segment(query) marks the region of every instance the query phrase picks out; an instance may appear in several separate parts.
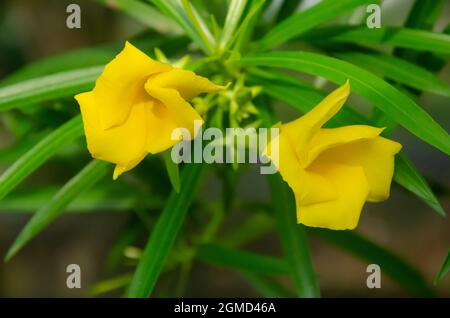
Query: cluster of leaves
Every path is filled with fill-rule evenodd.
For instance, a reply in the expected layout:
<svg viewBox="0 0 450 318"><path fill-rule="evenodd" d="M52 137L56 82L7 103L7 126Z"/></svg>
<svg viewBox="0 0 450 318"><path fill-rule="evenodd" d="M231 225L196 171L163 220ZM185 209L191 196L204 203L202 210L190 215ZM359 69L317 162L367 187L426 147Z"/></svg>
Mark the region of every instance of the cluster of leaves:
<svg viewBox="0 0 450 318"><path fill-rule="evenodd" d="M314 235L366 261L379 264L387 276L414 294L428 296L434 293L426 280L409 264L388 250L354 232L336 232L307 228L296 224L292 195L278 174L269 176L268 181L272 196L272 205L237 201L234 188L244 167L232 169L226 165L209 167L201 164L186 164L180 169L164 156L148 158L133 172L113 184L110 165L94 160L90 161L84 144L82 123L72 95L92 88L103 67L120 50L121 42L76 50L26 65L0 82L0 108L3 124L15 141L0 153L0 163L9 167L0 177L0 209L4 211L33 212L32 216L7 253L7 261L62 213L103 211L132 212L134 216L112 248L106 262L107 275L113 275L120 264L125 264L129 272L101 282L91 290L95 294L123 288L130 297L146 297L152 294L162 272L172 272L179 276L175 295L182 295L192 263L198 261L235 270L264 296L321 296L310 256L307 237ZM442 11L444 0L416 0L403 27L385 27L369 30L364 23L349 25L345 16L379 0L324 0L302 12L295 12L302 0L267 1L263 0L196 1L178 0L96 0L134 18L150 29L129 40L151 56L154 51L159 59L193 56L186 67L224 82L234 83L222 97L229 101L198 102L197 107L222 124L225 113L231 124L240 125L245 113L255 119L251 124L268 126L275 121L274 102L281 102L304 114L326 95L322 88L276 69L285 69L318 77L339 85L349 78L354 92L373 104L373 116L366 116L346 106L332 121L331 125L366 124L388 126L384 134L390 134L398 125L446 154L450 154L450 139L447 132L416 102L423 91L450 97L450 87L436 76L450 57L450 36L445 32L437 33L432 30ZM427 182L405 155L401 154L397 158L394 180L443 216L444 211ZM49 160L64 164L68 179L63 186L16 187ZM244 250L242 246L275 231L279 234L284 257L280 258ZM222 182L222 200L193 201L206 173L216 173ZM235 207L248 211L243 221L228 232L217 234L227 214ZM276 281L276 275L289 275L293 286L287 290ZM441 279L449 269L448 258L436 279ZM196 222L196 234L191 234L185 222ZM135 247L146 234L148 238L143 250ZM166 295L162 286L157 295ZM192 214L186 218L190 205ZM213 102L217 107L209 109Z"/></svg>

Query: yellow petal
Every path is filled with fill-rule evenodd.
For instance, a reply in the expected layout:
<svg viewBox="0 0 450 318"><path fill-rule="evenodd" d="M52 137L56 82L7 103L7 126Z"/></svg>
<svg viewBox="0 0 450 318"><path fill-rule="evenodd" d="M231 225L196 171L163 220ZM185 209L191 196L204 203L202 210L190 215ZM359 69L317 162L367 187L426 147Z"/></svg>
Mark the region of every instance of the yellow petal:
<svg viewBox="0 0 450 318"><path fill-rule="evenodd" d="M383 201L389 197L391 183L394 171L394 157L402 148L400 143L378 136L371 139L353 143L336 147L328 150L324 152L318 157L317 161L328 162L332 162L362 167L369 185L369 194L367 200L373 202Z"/></svg>
<svg viewBox="0 0 450 318"><path fill-rule="evenodd" d="M357 226L362 208L369 192L369 187L362 167L333 164L322 164L318 165L314 162L313 167L316 172L332 182L338 199L312 204L303 205L296 192L297 218L298 222L311 227L319 227L337 230L353 229Z"/></svg>
<svg viewBox="0 0 450 318"><path fill-rule="evenodd" d="M275 138L279 146L279 158L272 156L269 150L271 149L271 144L268 145L267 150L263 152L270 158L279 171L282 177L295 192L298 200L304 204L308 204L326 201L336 199L337 196L333 186L327 179L313 171L304 170L299 162L293 147L286 136L283 132L283 127L279 128L281 133L270 142L275 142Z"/></svg>
<svg viewBox="0 0 450 318"><path fill-rule="evenodd" d="M164 88L172 88L179 92L182 97L183 98L188 101L202 93L210 93L222 90L225 87L214 84L206 78L198 75L197 75L191 71L175 68L167 72L156 74L150 77L146 84L150 86L156 86Z"/></svg>
<svg viewBox="0 0 450 318"><path fill-rule="evenodd" d="M380 134L383 130L383 128L378 128L365 125L352 125L336 128L322 128L317 131L311 139L308 145L306 161L306 166L316 159L318 155L324 151L341 145L374 138Z"/></svg>
<svg viewBox="0 0 450 318"><path fill-rule="evenodd" d="M309 141L312 137L321 127L325 123L339 111L347 99L350 93L350 86L348 81L343 85L332 92L326 97L315 107L303 116L293 121L283 125L282 126L289 139L292 146L296 149L299 159L303 166L307 166L307 148Z"/></svg>
<svg viewBox="0 0 450 318"><path fill-rule="evenodd" d="M100 160L104 160L119 165L118 171L123 172L132 168L140 162L146 156L147 128L147 122L148 105L141 103L133 106L130 114L127 120L123 125L106 130L102 129L99 124L99 116L97 106L98 106L93 97L93 92L81 93L75 97L80 105L84 126L88 149L93 157Z"/></svg>
<svg viewBox="0 0 450 318"><path fill-rule="evenodd" d="M177 127L180 127L188 129L192 138L196 138L195 137L197 133L194 126L194 121L199 121L203 123L201 116L197 113L191 105L183 99L179 92L174 89L170 88L163 88L153 85L150 81L146 83L145 88L150 95L151 96L156 99L167 108L169 115L173 120L176 123Z"/></svg>
<svg viewBox="0 0 450 318"><path fill-rule="evenodd" d="M162 104L158 101L155 101L152 109L149 113L148 118L147 147L147 151L153 154L165 151L166 150L174 145L180 141L177 140L172 140L172 132L178 128L177 124L170 115L168 109Z"/></svg>
<svg viewBox="0 0 450 318"><path fill-rule="evenodd" d="M170 65L161 63L152 59L128 42L126 42L124 49L110 62L106 65L103 72L97 80L93 91L94 97L99 113L100 124L104 130L124 123L130 113L132 105L149 100L148 95L144 89L144 85L149 76L156 73L168 71L172 69Z"/></svg>

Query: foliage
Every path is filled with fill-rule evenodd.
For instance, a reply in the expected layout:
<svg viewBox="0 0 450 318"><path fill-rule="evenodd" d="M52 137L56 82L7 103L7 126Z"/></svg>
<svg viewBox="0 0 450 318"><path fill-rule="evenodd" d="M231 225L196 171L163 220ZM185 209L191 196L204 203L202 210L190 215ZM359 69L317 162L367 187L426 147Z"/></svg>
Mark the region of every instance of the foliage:
<svg viewBox="0 0 450 318"><path fill-rule="evenodd" d="M313 267L308 240L311 234L336 245L360 259L385 265L390 276L400 285L416 295L432 295L429 284L413 267L390 251L352 232L343 233L306 229L295 222L293 200L280 177L276 175L266 178L272 194L272 205L263 207L243 201L244 221L226 234L220 231L226 218L239 201L234 189L241 175L249 167L244 165L215 165L208 167L196 164L174 165L166 153L158 158L147 158L141 167L115 182L106 177L110 171L105 163L92 161L82 168L88 157L82 134L82 126L73 95L92 88L103 67L120 50L121 42L94 47L78 49L26 65L0 81L0 118L5 124L5 132L15 140L0 152L0 163L8 167L0 177L0 207L1 211L35 212L5 256L8 260L49 225L57 217L75 211L88 213L103 210L130 213L133 217L106 259L111 279L99 283L90 291L95 295L122 288L129 297L159 296L154 288L162 273L171 273L180 279L173 295L182 295L192 263L197 261L235 271L264 296L320 297L319 282ZM387 135L401 127L446 154L450 153L450 135L428 114L419 97L425 92L450 97L450 86L437 76L450 55L450 35L431 31L442 11L442 1L416 1L404 26L368 30L363 19L358 26L348 23L347 15L377 0L324 0L304 11L296 11L301 1L283 0L275 9L268 0L190 1L97 0L100 5L108 5L140 22L150 30L128 40L146 53L175 62L187 63L186 67L224 84L231 83L228 89L216 97L194 101L195 108L207 118L207 125L219 127L263 127L277 121L275 110L281 102L300 114L309 111L325 94L324 81L341 84L350 78L353 92L363 98L372 107L373 115L369 116L356 107L345 107L329 124L336 125L385 123ZM444 217L445 212L426 180L403 152L396 162L395 181ZM47 188L38 189L21 182L33 178L33 173L52 162L64 162L67 182L56 181ZM283 254L282 258L242 249L242 245L273 233L279 234ZM221 181L223 195L219 202L196 196L206 175L217 175ZM115 268L135 258L139 259L136 267L133 262L127 274L119 274ZM289 276L293 285L286 288L276 281L278 276ZM182 225L188 220L196 224L196 233L191 233ZM448 257L437 277L441 279L448 270ZM140 250L138 238L148 236L148 242ZM306 81L297 74L309 74ZM421 58L424 54L432 58L425 60ZM209 12L222 12L213 17ZM423 15L425 9L434 14Z"/></svg>

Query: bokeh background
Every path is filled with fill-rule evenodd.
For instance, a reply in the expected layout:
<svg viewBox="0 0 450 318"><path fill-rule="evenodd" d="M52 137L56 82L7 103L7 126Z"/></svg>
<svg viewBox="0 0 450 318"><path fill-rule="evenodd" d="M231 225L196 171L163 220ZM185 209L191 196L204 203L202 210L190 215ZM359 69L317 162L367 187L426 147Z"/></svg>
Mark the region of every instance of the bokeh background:
<svg viewBox="0 0 450 318"><path fill-rule="evenodd" d="M112 213L106 210L98 213L81 214L71 213L62 216L49 226L8 263L0 262L0 297L67 297L86 296L91 285L104 278L104 262L108 249L116 239L132 213ZM1 0L0 5L0 79L29 62L73 49L115 41L120 42L144 30L145 26L114 10L87 0L68 1L62 0ZM450 219L439 216L427 206L398 186L394 184L390 200L380 204L367 204L362 215L358 231L378 243L394 251L417 268L431 282L446 256L450 241ZM367 289L366 284L366 268L367 264L328 244L311 237L311 246L314 262L323 296L328 297L366 296L371 297L406 297L410 295L383 275L381 289ZM450 167L448 157L405 131L398 129L392 137L402 143L405 151L430 183L446 211L450 212ZM231 271L195 263L188 285L186 296L224 296L237 297L258 295L241 277ZM0 256L2 257L30 216L0 209ZM240 196L269 202L270 197L266 183L262 181L257 168L249 169L242 178L237 191ZM450 127L449 98L424 93L419 102L448 132ZM61 161L51 159L25 182L36 187L68 178ZM411 5L411 0L389 0L384 3L382 14L382 24L398 25L403 22ZM82 28L69 30L65 25L67 5L74 2L82 7ZM80 264L82 271L82 289L68 289L66 285L66 266L72 263ZM249 249L275 254L280 254L277 236L269 236L248 246ZM213 197L220 190L217 181L211 176L200 195ZM6 132L5 120L0 120L0 150L14 142ZM437 286L439 296L450 297L450 276ZM235 210L225 224L231 229L240 219L242 211ZM448 24L450 15L450 0L437 27L443 27ZM450 64L448 63L438 77L450 84ZM304 1L301 9L317 1ZM171 280L163 278L161 284L171 284ZM0 166L1 173L8 166ZM286 107L285 116L291 115ZM71 161L70 155L65 161Z"/></svg>

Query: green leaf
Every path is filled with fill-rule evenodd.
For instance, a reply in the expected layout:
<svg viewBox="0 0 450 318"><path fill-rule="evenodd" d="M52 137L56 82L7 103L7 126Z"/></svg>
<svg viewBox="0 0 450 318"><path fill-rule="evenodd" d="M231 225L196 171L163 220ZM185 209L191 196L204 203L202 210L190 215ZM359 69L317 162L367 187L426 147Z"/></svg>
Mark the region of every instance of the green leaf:
<svg viewBox="0 0 450 318"><path fill-rule="evenodd" d="M444 262L443 262L442 266L440 270L437 274L434 283L436 284L440 281L447 275L450 270L450 249L448 253L448 254Z"/></svg>
<svg viewBox="0 0 450 318"><path fill-rule="evenodd" d="M117 9L127 14L136 20L149 27L162 33L178 33L182 30L172 21L151 6L140 1L136 0L94 0L104 5L106 5L114 9Z"/></svg>
<svg viewBox="0 0 450 318"><path fill-rule="evenodd" d="M412 28L428 30L432 30L435 23L439 17L442 9L444 5L444 0L416 0L409 14L406 22L404 27Z"/></svg>
<svg viewBox="0 0 450 318"><path fill-rule="evenodd" d="M258 53L242 58L241 62L243 65L260 66L271 66L291 69L323 77L337 84L342 84L349 79L352 90L367 99L398 123L420 138L446 153L450 155L450 138L447 132L437 123L421 108L412 100L407 96L399 91L391 85L369 72L351 64L337 59L315 53L299 52L272 52L268 53Z"/></svg>
<svg viewBox="0 0 450 318"><path fill-rule="evenodd" d="M277 22L281 21L292 15L292 14L296 12L302 1L303 0L283 0L283 2L278 11L275 20Z"/></svg>
<svg viewBox="0 0 450 318"><path fill-rule="evenodd" d="M11 108L23 106L28 104L40 102L56 98L60 98L65 96L69 96L92 89L95 81L102 71L103 66L91 67L75 70L61 72L33 79L0 88L0 111L4 111Z"/></svg>
<svg viewBox="0 0 450 318"><path fill-rule="evenodd" d="M219 45L222 50L228 47L231 39L239 23L247 3L247 0L231 0L228 9L227 15L225 21L223 30L221 36Z"/></svg>
<svg viewBox="0 0 450 318"><path fill-rule="evenodd" d="M106 187L97 187L87 192L82 194L69 204L65 210L74 213L86 213L98 211L113 212L121 212L129 210L134 207L138 197L130 193L123 193L124 188L120 191L111 191ZM6 212L11 213L33 213L42 206L46 204L58 192L58 187L53 186L41 187L37 189L30 189L18 191L11 193L0 201L0 213ZM140 199L138 203L143 205L147 208L159 209L163 206L162 200L156 197L149 197L144 200Z"/></svg>
<svg viewBox="0 0 450 318"><path fill-rule="evenodd" d="M306 10L295 14L280 23L268 32L262 39L257 42L257 50L265 50L279 45L286 42L291 39L300 35L316 26L328 21L353 9L359 6L371 3L376 3L376 0L342 0L338 1L332 0L324 0Z"/></svg>
<svg viewBox="0 0 450 318"><path fill-rule="evenodd" d="M163 155L166 169L172 186L176 193L177 193L181 192L180 191L179 167L178 164L174 163L171 156L171 150L168 150L163 153Z"/></svg>
<svg viewBox="0 0 450 318"><path fill-rule="evenodd" d="M445 216L445 212L426 181L414 167L410 161L402 154L397 154L395 161L395 165L394 180L401 185L416 195L431 207L438 213L443 216Z"/></svg>
<svg viewBox="0 0 450 318"><path fill-rule="evenodd" d="M52 132L43 139L23 155L0 176L0 200L5 196L24 179L28 176L59 150L61 147L82 136L83 132L82 120L80 114Z"/></svg>
<svg viewBox="0 0 450 318"><path fill-rule="evenodd" d="M201 30L198 29L198 26L194 25L192 20L183 6L179 1L154 0L150 0L159 10L167 16L174 20L186 33L206 54L212 52L212 46L209 40L205 39L205 36L209 36L211 40L213 36L209 34L207 35L199 33ZM192 9L191 7L188 8Z"/></svg>
<svg viewBox="0 0 450 318"><path fill-rule="evenodd" d="M266 72L277 76L270 78L262 78L259 76L253 76L250 70L250 76L248 76L248 80L252 83L263 86L263 93L267 94L293 107L303 113L307 112L317 105L326 95L326 93L299 83L293 85L293 84L278 82L281 78L294 80L296 78L284 75L284 77L279 76L277 72ZM332 118L328 123L334 126L339 126L348 125L349 123L356 124L368 124L369 121L362 115L351 108L345 106L341 111Z"/></svg>
<svg viewBox="0 0 450 318"><path fill-rule="evenodd" d="M66 183L50 201L35 213L31 219L22 230L6 254L5 261L9 260L28 242L38 234L64 211L65 207L79 195L83 191L87 190L107 174L110 166L108 163L101 161L93 160L76 175Z"/></svg>
<svg viewBox="0 0 450 318"><path fill-rule="evenodd" d="M405 28L387 27L376 29L369 29L365 26L361 27L341 27L325 28L315 31L309 32L305 39L321 43L337 42L342 43L354 43L366 45L386 45L395 47L406 48L421 51L427 51L448 54L450 54L450 35L432 32Z"/></svg>
<svg viewBox="0 0 450 318"><path fill-rule="evenodd" d="M405 288L420 296L432 296L433 292L430 288L421 274L407 263L403 260L389 251L366 239L353 231L337 231L315 228L308 228L308 232L316 234L321 238L342 249L349 252L357 257L367 261L369 264L372 263L379 265L383 274L385 274L400 285Z"/></svg>
<svg viewBox="0 0 450 318"><path fill-rule="evenodd" d="M294 198L279 174L268 175L269 184L272 195L272 200L278 225L279 232L280 233L284 256L288 263L290 269L289 271L294 281L294 284L297 290L297 294L302 297L320 297L320 291L313 267L306 235L304 227L296 222L296 215L294 203Z"/></svg>
<svg viewBox="0 0 450 318"><path fill-rule="evenodd" d="M254 288L260 293L262 297L273 298L292 298L293 294L282 286L273 280L263 275L249 272L240 272L241 276Z"/></svg>
<svg viewBox="0 0 450 318"><path fill-rule="evenodd" d="M258 254L253 252L246 251L229 248L216 244L210 243L201 246L198 250L196 257L196 259L203 262L221 267L233 268L242 271L246 271L255 273L278 274L285 274L289 273L287 264L282 260L271 256Z"/></svg>
<svg viewBox="0 0 450 318"><path fill-rule="evenodd" d="M184 220L189 207L198 188L199 187L204 166L199 164L190 164L185 166L181 174L181 189L179 193L172 191L167 203L158 220L151 234L137 268L130 286L128 296L131 297L148 297L151 293L158 278L168 254L175 240Z"/></svg>
<svg viewBox="0 0 450 318"><path fill-rule="evenodd" d="M340 53L336 55L339 58L366 69L382 77L388 78L400 83L417 89L423 91L427 91L446 96L450 96L450 86L441 80L434 74L423 68L399 58L393 56L377 54L368 54L353 52L351 53Z"/></svg>

